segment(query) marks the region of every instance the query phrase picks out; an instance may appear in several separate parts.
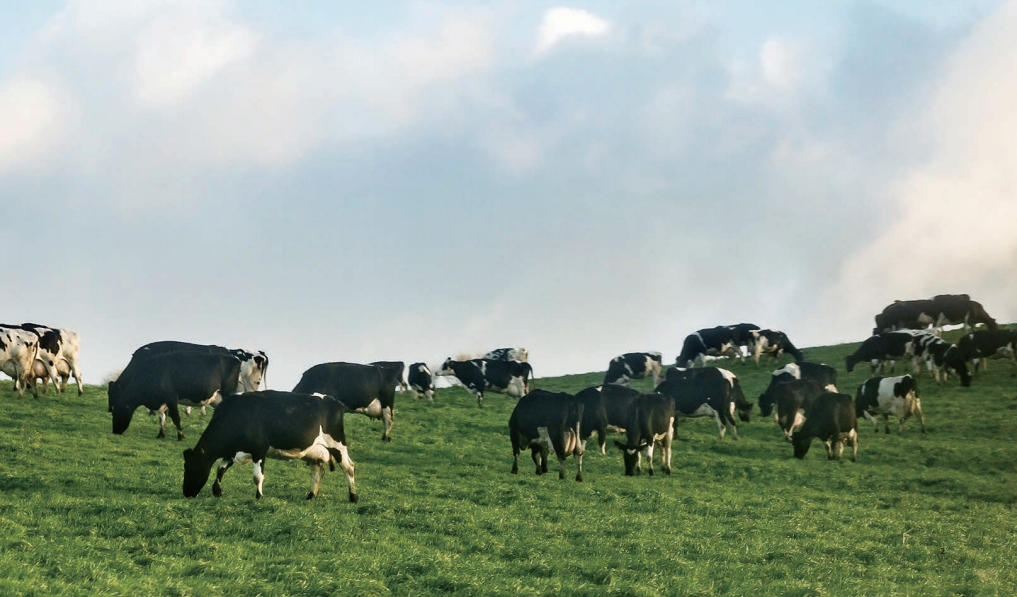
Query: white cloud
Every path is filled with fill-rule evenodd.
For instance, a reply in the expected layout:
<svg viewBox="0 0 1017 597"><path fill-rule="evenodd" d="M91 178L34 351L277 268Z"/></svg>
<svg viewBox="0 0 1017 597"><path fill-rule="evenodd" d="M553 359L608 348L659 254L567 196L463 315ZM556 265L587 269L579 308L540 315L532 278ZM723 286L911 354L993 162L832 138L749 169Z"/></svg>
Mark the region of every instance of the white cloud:
<svg viewBox="0 0 1017 597"><path fill-rule="evenodd" d="M546 11L538 30L537 38L534 48L534 55L542 55L564 39L575 36L596 37L605 35L611 30L611 23L585 10L562 7L556 7Z"/></svg>
<svg viewBox="0 0 1017 597"><path fill-rule="evenodd" d="M10 81L0 87L0 173L38 161L57 145L65 129L65 111L56 92L49 85L37 80L23 78Z"/></svg>

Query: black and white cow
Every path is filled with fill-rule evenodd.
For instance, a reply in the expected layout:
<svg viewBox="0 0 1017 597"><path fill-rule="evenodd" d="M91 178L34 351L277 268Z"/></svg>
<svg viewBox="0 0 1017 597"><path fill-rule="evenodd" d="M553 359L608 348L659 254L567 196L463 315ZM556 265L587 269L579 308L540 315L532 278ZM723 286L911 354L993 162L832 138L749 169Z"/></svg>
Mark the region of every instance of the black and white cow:
<svg viewBox="0 0 1017 597"><path fill-rule="evenodd" d="M901 329L920 329L929 327L940 328L946 325L963 324L966 333L979 323L984 324L990 330L999 329L996 321L987 313L982 305L966 294L950 295L935 295L932 299L896 301L886 307L875 318L874 334Z"/></svg>
<svg viewBox="0 0 1017 597"><path fill-rule="evenodd" d="M474 359L466 361L456 361L449 357L435 375L442 376L455 376L467 390L477 397L479 409L483 407L484 392L488 390L499 393L504 393L515 398L520 398L529 391L529 380L533 375L532 367L527 362L503 361L495 361L484 359Z"/></svg>
<svg viewBox="0 0 1017 597"><path fill-rule="evenodd" d="M655 386L660 382L662 371L662 355L658 352L634 352L623 354L612 359L604 378L604 384L610 384L627 385L631 379L641 379L651 376Z"/></svg>
<svg viewBox="0 0 1017 597"><path fill-rule="evenodd" d="M766 398L772 402L770 408L775 407L774 419L783 432L787 441L791 441L794 429L802 425L806 419L809 411L817 398L827 391L813 380L805 379L795 379L795 380L779 382L767 389Z"/></svg>
<svg viewBox="0 0 1017 597"><path fill-rule="evenodd" d="M418 394L424 394L427 398L429 402L433 402L435 393L433 379L433 374L426 364L422 362L418 362L410 365L407 372L407 381L410 389L413 393L414 400L418 398Z"/></svg>
<svg viewBox="0 0 1017 597"><path fill-rule="evenodd" d="M24 323L19 325L0 324L0 327L20 329L38 336L38 350L32 368L31 382L33 386L33 393L37 396L35 389L36 380L40 377L47 380L52 380L59 393L60 389L59 374L57 368L63 349L63 337L59 330L38 324L30 323Z"/></svg>
<svg viewBox="0 0 1017 597"><path fill-rule="evenodd" d="M397 386L402 391L407 391L409 387L404 379L405 364L401 361L375 361L368 364L388 370L395 386Z"/></svg>
<svg viewBox="0 0 1017 597"><path fill-rule="evenodd" d="M897 418L900 432L903 433L903 422L912 415L918 417L923 434L925 430L925 423L915 378L909 374L895 377L877 377L869 379L859 386L855 400L856 414L859 418L863 416L870 420L878 432L878 422L875 416L882 415L884 419L884 427L886 434L890 432L888 419L891 414Z"/></svg>
<svg viewBox="0 0 1017 597"><path fill-rule="evenodd" d="M857 461L858 444L857 421L854 402L850 395L828 392L818 397L809 410L807 418L801 428L792 435L793 453L796 458L803 459L807 453L814 438L818 438L825 443L828 459L841 459L845 442L853 447L852 461Z"/></svg>
<svg viewBox="0 0 1017 597"><path fill-rule="evenodd" d="M25 331L19 328L0 326L0 371L11 377L15 382L15 390L18 394L18 399L23 399L25 389L31 385L35 397L38 398L38 391L34 383L33 371L38 351L39 337L34 333Z"/></svg>
<svg viewBox="0 0 1017 597"><path fill-rule="evenodd" d="M22 329L29 329L40 336L40 340L48 344L48 350L52 351L58 347L60 352L56 355L55 368L60 381L57 390L60 394L65 392L69 380L73 377L76 383L79 397L84 393L82 377L80 369L80 337L74 330L51 328L35 324L22 324ZM43 386L43 395L48 392L49 378L49 369L44 362L49 355L45 355L42 359L36 359L33 369L34 380L42 380Z"/></svg>
<svg viewBox="0 0 1017 597"><path fill-rule="evenodd" d="M292 390L295 393L311 394L318 393L334 397L344 404L350 412L363 414L372 419L382 419L384 427L382 441L391 441L391 431L394 418L394 407L395 385L391 371L371 365L342 362L316 364L303 373L298 383Z"/></svg>
<svg viewBox="0 0 1017 597"><path fill-rule="evenodd" d="M693 375L687 378L673 379L663 382L655 388L655 392L668 396L675 402L675 416L680 419L707 416L713 417L717 423L721 440L729 427L734 438L737 439L737 424L734 417L736 413L742 421L749 422L752 403L747 402L739 382L734 374L726 369L716 368L720 375Z"/></svg>
<svg viewBox="0 0 1017 597"><path fill-rule="evenodd" d="M170 352L133 359L117 380L110 382L108 389L108 406L112 416L112 430L114 434L123 434L129 426L135 410L142 406L159 413L159 438L165 437L166 417L167 413L178 430L178 440L184 439L179 412L179 405L192 406L217 405L226 396L236 393L239 384L240 362L232 355L212 354L193 352Z"/></svg>
<svg viewBox="0 0 1017 597"><path fill-rule="evenodd" d="M753 359L758 368L761 355L770 355L772 363L778 361L784 353L791 355L797 363L805 360L804 354L792 344L785 332L771 329L750 331L754 338L750 348Z"/></svg>
<svg viewBox="0 0 1017 597"><path fill-rule="evenodd" d="M758 401L760 412L763 416L769 416L776 401L777 395L772 392L773 388L778 384L801 379L812 381L821 390L837 392L836 381L837 373L834 367L821 363L804 361L795 363L790 363L772 372L767 390L759 396Z"/></svg>
<svg viewBox="0 0 1017 597"><path fill-rule="evenodd" d="M509 420L509 432L513 454L512 474L518 474L519 451L529 449L536 468L536 474L540 475L547 472L548 453L554 454L559 462L559 479L565 479L564 461L570 455L575 455L577 462L576 482L583 481L582 469L583 443L580 438L580 427L584 409L583 404L570 394L536 389L521 398L515 406Z"/></svg>
<svg viewBox="0 0 1017 597"><path fill-rule="evenodd" d="M727 326L718 326L714 328L705 328L688 335L684 340L681 351L676 359L676 366L682 368L690 368L696 365L705 366L706 357L715 357L726 356L734 358L741 355L741 349L735 338L735 331Z"/></svg>
<svg viewBox="0 0 1017 597"><path fill-rule="evenodd" d="M312 471L311 487L306 499L317 496L326 463L333 472L337 461L347 477L350 502L358 502L354 476L354 464L349 456L344 430L345 405L331 396L313 395L275 391L262 391L224 398L194 448L183 451L184 462L183 495L188 498L196 497L207 482L213 464L221 459L212 490L215 497L222 497L222 478L231 465L253 463L256 500L263 497L265 459L302 460L308 463Z"/></svg>
<svg viewBox="0 0 1017 597"><path fill-rule="evenodd" d="M631 402L629 417L626 426L626 442L615 440L615 444L623 453L626 476L633 476L641 471L641 456L644 451L648 461L648 474L653 476L653 452L655 443L661 444L661 467L669 476L672 471L671 460L675 423L674 401L671 397L655 394L641 394Z"/></svg>
<svg viewBox="0 0 1017 597"><path fill-rule="evenodd" d="M846 369L848 373L852 372L855 365L861 362L869 362L871 366L871 375L875 375L878 370L883 371L885 361L891 361L890 371L894 370L896 360L911 360L922 345L920 339L928 335L920 335L910 331L897 331L878 334L870 337L863 342L855 352L845 357Z"/></svg>
<svg viewBox="0 0 1017 597"><path fill-rule="evenodd" d="M606 454L607 431L611 430L624 432L630 415L632 401L640 395L639 391L629 387L613 384L606 384L585 388L576 394L576 399L580 401L584 408L580 429L581 433L581 441L586 442L596 432L601 454Z"/></svg>
<svg viewBox="0 0 1017 597"><path fill-rule="evenodd" d="M927 368L932 371L937 384L947 379L950 371L956 372L963 387L969 387L971 383L971 375L967 369L967 361L969 357L957 346L937 337L933 337L923 344L924 356Z"/></svg>
<svg viewBox="0 0 1017 597"><path fill-rule="evenodd" d="M994 330L979 330L961 337L957 344L958 349L968 359L972 361L973 370L977 372L980 362L982 370L987 370L987 358L1001 357L1009 359L1017 371L1017 332L1009 330L998 329Z"/></svg>
<svg viewBox="0 0 1017 597"><path fill-rule="evenodd" d="M481 358L489 360L505 361L528 362L528 350L521 347L512 347L508 348L501 348L493 350L485 354Z"/></svg>

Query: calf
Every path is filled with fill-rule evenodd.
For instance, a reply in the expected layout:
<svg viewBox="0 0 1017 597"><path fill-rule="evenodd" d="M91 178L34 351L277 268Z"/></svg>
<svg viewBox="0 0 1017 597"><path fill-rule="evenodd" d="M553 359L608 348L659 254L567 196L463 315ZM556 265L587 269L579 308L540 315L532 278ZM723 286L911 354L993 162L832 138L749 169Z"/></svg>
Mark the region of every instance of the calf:
<svg viewBox="0 0 1017 597"><path fill-rule="evenodd" d="M662 358L659 352L634 352L623 354L611 360L604 379L604 384L612 384L627 385L631 379L642 379L652 375L654 385L659 384L662 370Z"/></svg>
<svg viewBox="0 0 1017 597"><path fill-rule="evenodd" d="M761 414L766 417L771 414L777 395L773 393L773 389L776 385L799 379L804 379L812 382L821 390L836 392L836 370L831 366L821 363L804 361L799 363L790 363L781 368L774 371L771 375L768 387L759 397L758 402Z"/></svg>
<svg viewBox="0 0 1017 597"><path fill-rule="evenodd" d="M371 365L341 362L318 364L305 371L292 391L296 393L312 394L317 393L333 396L345 405L349 411L363 414L372 419L382 419L384 428L381 441L391 441L391 431L394 418L394 407L395 385L390 371Z"/></svg>
<svg viewBox="0 0 1017 597"><path fill-rule="evenodd" d="M583 404L570 394L553 392L537 389L522 397L515 406L509 420L509 431L513 454L512 474L518 474L519 451L529 448L532 452L531 456L536 466L536 474L540 475L547 472L548 453L556 454L559 462L559 479L565 479L564 461L570 455L575 454L577 462L576 482L583 481L582 471L583 443L580 438L580 426L584 410Z"/></svg>
<svg viewBox="0 0 1017 597"><path fill-rule="evenodd" d="M35 398L38 398L38 391L34 383L33 370L39 348L39 337L34 333L16 328L0 326L0 371L11 377L15 382L15 389L18 393L18 398L23 399L25 389L31 384Z"/></svg>
<svg viewBox="0 0 1017 597"><path fill-rule="evenodd" d="M585 388L576 394L576 398L584 407L583 416L580 427L581 439L584 443L591 437L593 433L597 433L598 443L601 454L606 455L607 430L624 431L631 411L631 404L634 399L639 396L640 392L630 387L613 384L608 384Z"/></svg>
<svg viewBox="0 0 1017 597"><path fill-rule="evenodd" d="M275 391L263 391L225 398L194 448L183 451L184 462L183 495L188 498L196 497L207 482L215 460L221 460L212 489L214 497L222 497L222 477L233 464L253 463L257 499L263 498L264 467L266 458L289 460L301 459L308 463L312 473L310 490L306 497L309 501L317 495L324 472L324 463L334 472L336 460L348 479L350 502L358 502L354 476L354 464L349 456L344 431L345 405L331 396L313 395Z"/></svg>
<svg viewBox="0 0 1017 597"><path fill-rule="evenodd" d="M645 451L648 462L648 474L653 476L653 451L655 442L662 446L661 465L665 473L671 475L671 451L674 434L675 419L674 400L669 397L656 394L642 394L633 400L626 428L626 442L615 441L616 446L622 450L626 476L633 476L641 471L641 454Z"/></svg>
<svg viewBox="0 0 1017 597"><path fill-rule="evenodd" d="M957 346L961 353L972 362L973 371L978 371L980 361L982 370L987 370L987 358L996 357L1001 357L1009 359L1017 371L1017 332L1009 330L997 329L995 330L981 330L965 335L958 341Z"/></svg>
<svg viewBox="0 0 1017 597"><path fill-rule="evenodd" d="M754 339L750 347L753 359L758 368L761 355L765 354L770 356L772 362L777 362L784 353L790 354L797 363L805 360L804 354L796 348L784 332L777 330L766 329L751 331Z"/></svg>
<svg viewBox="0 0 1017 597"><path fill-rule="evenodd" d="M117 381L110 382L108 389L108 406L112 416L112 430L114 434L123 434L129 426L135 409L142 406L159 413L160 425L158 437L165 438L166 418L167 413L178 430L178 440L183 440L185 436L180 422L179 405L216 406L223 398L237 391L241 363L231 355L207 354L192 352L172 352L132 360Z"/></svg>
<svg viewBox="0 0 1017 597"><path fill-rule="evenodd" d="M947 378L950 370L955 371L959 377L962 387L969 387L971 383L971 376L967 369L966 361L968 357L956 346L937 337L931 337L924 345L924 355L927 367L932 372L937 384L941 383L940 373L944 374L942 380Z"/></svg>
<svg viewBox="0 0 1017 597"><path fill-rule="evenodd" d="M903 422L912 415L917 416L921 424L922 433L926 431L915 379L910 374L896 377L877 377L869 379L859 386L855 401L856 417L864 416L871 421L878 432L877 415L883 415L885 433L889 433L888 416L893 415L898 418L899 432L903 433Z"/></svg>
<svg viewBox="0 0 1017 597"><path fill-rule="evenodd" d="M840 459L843 453L844 443L850 444L853 449L852 461L857 461L858 439L856 413L852 398L845 394L827 392L816 398L803 425L791 438L794 456L799 459L803 459L807 453L813 438L818 438L825 443L828 459Z"/></svg>
<svg viewBox="0 0 1017 597"><path fill-rule="evenodd" d="M485 354L482 358L489 360L511 361L524 362L528 362L528 350L520 347L512 348L501 348L493 350Z"/></svg>
<svg viewBox="0 0 1017 597"><path fill-rule="evenodd" d="M729 427L734 438L737 439L737 425L734 418L736 412L742 421L749 422L752 403L747 402L737 378L728 370L717 368L720 375L696 376L684 379L674 379L661 383L654 391L667 396L674 401L674 413L677 418L690 418L704 416L714 417L717 423L721 440Z"/></svg>
<svg viewBox="0 0 1017 597"><path fill-rule="evenodd" d="M436 374L440 376L455 376L466 389L477 397L479 408L483 408L483 393L488 390L519 398L529 391L529 378L533 376L532 368L529 363L509 361L495 361L484 359L476 359L465 361L456 361L449 357Z"/></svg>
<svg viewBox="0 0 1017 597"><path fill-rule="evenodd" d="M418 393L424 394L430 403L434 401L434 393L433 374L426 364L422 362L410 364L407 374L407 381L410 388L413 393L414 399L418 399Z"/></svg>

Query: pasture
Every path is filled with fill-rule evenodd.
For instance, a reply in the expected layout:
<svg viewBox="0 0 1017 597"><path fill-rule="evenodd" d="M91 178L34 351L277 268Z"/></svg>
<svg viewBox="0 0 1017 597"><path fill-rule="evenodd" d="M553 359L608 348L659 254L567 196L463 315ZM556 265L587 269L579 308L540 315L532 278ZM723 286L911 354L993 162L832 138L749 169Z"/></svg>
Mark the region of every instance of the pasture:
<svg viewBox="0 0 1017 597"><path fill-rule="evenodd" d="M104 386L88 386L82 398L70 393L17 400L9 380L0 384L0 595L771 595L778 596L873 595L1017 595L1017 382L1008 363L996 360L965 389L955 379L940 388L923 371L919 384L929 432L923 435L914 419L906 421L903 435L876 433L867 421L859 420L860 462L828 461L818 441L803 461L796 460L772 419L739 424L740 440L719 440L715 423L707 418L683 422L676 436L673 475L624 477L621 455L613 446L603 457L588 443L583 483L574 482L575 460L566 461L566 481L558 481L555 461L540 478L525 454L514 477L506 423L516 400L489 393L482 411L462 388L440 389L434 405L398 393L392 443L380 442L381 422L350 414L345 420L361 501L350 505L342 473L327 473L317 500L304 501L310 475L303 463L268 461L263 501L255 501L250 466L235 466L225 477L223 498L212 497L210 483L195 500L182 498L182 450L195 444L207 421L196 413L184 418L187 440L156 439L157 421L139 409L125 436L112 436ZM803 349L808 358L836 365L840 390L851 394L868 375L868 365L846 375L842 358L858 344ZM721 363L739 376L748 399L755 403L773 368ZM572 392L600 382L602 372L536 380L538 387Z"/></svg>

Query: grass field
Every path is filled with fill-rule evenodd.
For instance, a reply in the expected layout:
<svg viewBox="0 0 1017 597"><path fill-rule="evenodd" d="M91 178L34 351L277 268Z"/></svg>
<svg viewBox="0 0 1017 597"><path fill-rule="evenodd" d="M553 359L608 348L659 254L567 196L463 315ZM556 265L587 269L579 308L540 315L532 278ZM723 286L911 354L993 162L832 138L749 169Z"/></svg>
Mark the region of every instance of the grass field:
<svg viewBox="0 0 1017 597"><path fill-rule="evenodd" d="M139 410L125 436L112 436L104 386L89 386L81 398L72 393L17 400L9 381L0 383L0 595L773 595L781 596L862 595L1017 595L1017 381L1008 362L993 361L966 389L953 381L939 388L925 373L919 381L929 433L909 419L903 433L879 434L861 420L859 461L828 461L820 444L799 462L772 419L739 424L740 440L719 440L715 422L703 419L682 423L674 446L674 475L624 477L620 452L586 453L584 483L574 483L574 460L567 461L568 480L535 475L527 457L514 477L506 424L515 400L490 394L482 411L462 388L440 390L435 405L397 395L393 442L381 443L381 423L355 414L346 420L361 502L350 505L343 475L326 474L318 500L304 501L311 474L301 463L270 461L266 467L265 498L255 502L250 466L234 467L224 480L224 497L212 498L209 484L195 500L182 498L182 450L195 444L207 421L196 415L184 418L187 440L156 439L156 420ZM805 349L808 358L836 365L841 390L852 394L869 373L865 365L846 375L842 358L857 344ZM729 363L752 402L766 386L771 369ZM600 382L600 373L537 380L539 388L572 391Z"/></svg>

